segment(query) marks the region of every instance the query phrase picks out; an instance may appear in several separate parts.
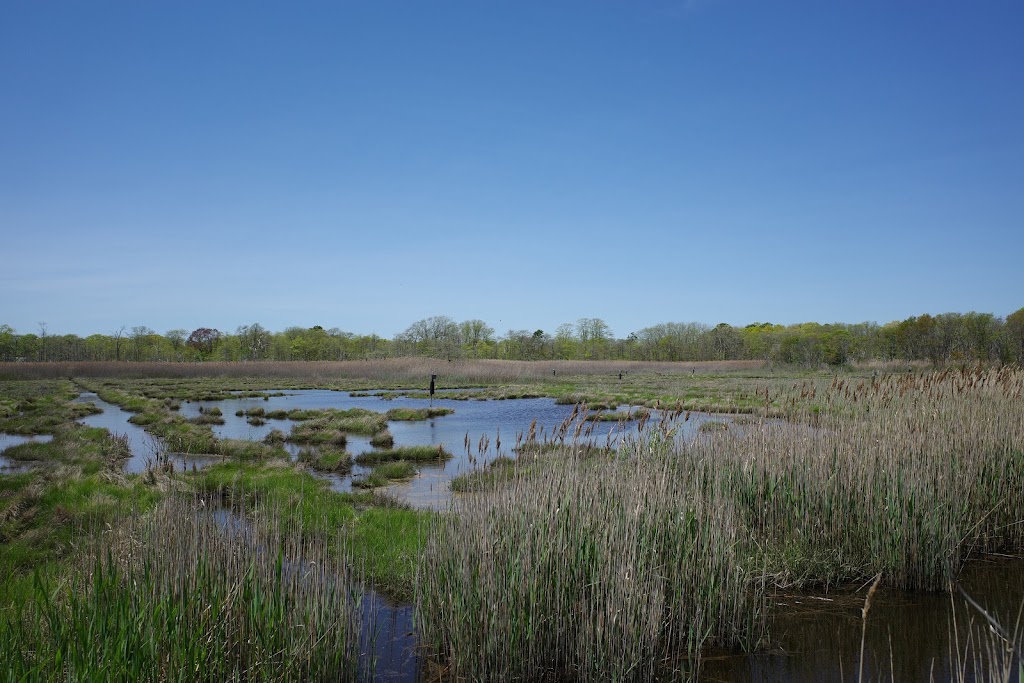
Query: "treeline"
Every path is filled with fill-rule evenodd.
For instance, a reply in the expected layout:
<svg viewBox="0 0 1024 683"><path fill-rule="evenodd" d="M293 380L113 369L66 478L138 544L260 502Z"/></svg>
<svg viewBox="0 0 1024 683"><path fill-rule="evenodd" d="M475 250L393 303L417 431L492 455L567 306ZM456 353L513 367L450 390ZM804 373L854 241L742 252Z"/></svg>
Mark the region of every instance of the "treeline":
<svg viewBox="0 0 1024 683"><path fill-rule="evenodd" d="M0 325L0 361L245 361L342 360L410 356L529 360L578 360L593 359L665 361L757 360L809 366L836 365L873 360L929 361L935 364L954 362L987 362L1024 363L1024 307L1004 319L989 313L952 313L917 316L883 325L875 323L837 324L805 323L785 326L759 322L742 327L696 323L662 323L617 338L601 318L582 318L553 330L510 330L500 335L482 320L456 321L444 315L418 320L391 340L375 335L357 335L337 328L293 327L273 333L256 323L226 333L214 328L176 329L160 334L145 326L125 327L109 333L86 336L49 334L43 324L37 333L20 333L8 325Z"/></svg>

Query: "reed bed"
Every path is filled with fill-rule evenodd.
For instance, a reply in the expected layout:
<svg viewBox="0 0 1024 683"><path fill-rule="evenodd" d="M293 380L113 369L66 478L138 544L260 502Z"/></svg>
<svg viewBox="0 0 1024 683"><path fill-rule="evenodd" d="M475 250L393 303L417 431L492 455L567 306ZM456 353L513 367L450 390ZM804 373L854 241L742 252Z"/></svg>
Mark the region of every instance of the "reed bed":
<svg viewBox="0 0 1024 683"><path fill-rule="evenodd" d="M575 423L555 429L547 442L517 442L518 461L459 482L465 491L452 512L438 517L428 534L417 577L418 619L425 643L454 676L477 680L638 680L694 677L706 645L751 649L764 640L766 596L771 587L824 586L882 576L885 586L916 590L946 590L969 557L991 552L1024 552L1024 372L1019 369L963 369L826 382L797 382L781 391L763 390L764 415L773 415L783 405L788 420L750 418L727 429L677 438L686 411L664 409L641 423L638 436L623 441L614 455L594 457L593 444L584 441L587 410L574 413Z"/></svg>
<svg viewBox="0 0 1024 683"><path fill-rule="evenodd" d="M1007 367L1001 370L966 370L887 377L850 384L838 379L820 390L798 385L788 401L794 423L775 423L731 429L710 440L698 440L685 448L685 458L714 460L730 476L729 489L744 511L749 529L770 549L768 561L783 581L826 583L884 573L887 584L910 589L942 590L970 556L984 552L1014 552L1024 547L1024 372Z"/></svg>
<svg viewBox="0 0 1024 683"><path fill-rule="evenodd" d="M565 375L607 375L625 373L705 374L757 369L765 366L763 361L653 362L635 361L576 361L446 360L421 357L405 357L371 360L325 361L203 362L199 363L103 361L87 362L36 362L0 363L0 379L55 379L73 377L140 379L221 377L232 378L303 379L318 383L334 381L339 379L374 380L387 383L429 380L431 374L443 374L457 384L475 381L496 383L548 378Z"/></svg>
<svg viewBox="0 0 1024 683"><path fill-rule="evenodd" d="M83 563L65 586L37 573L35 602L21 607L16 617L0 620L0 660L7 679L40 681L77 680L200 681L249 680L274 681L355 681L360 676L361 590L346 558L296 534L284 534L280 524L250 525L232 513L207 509L201 500L173 496L152 514L128 520L96 537L88 546Z"/></svg>
<svg viewBox="0 0 1024 683"><path fill-rule="evenodd" d="M428 536L417 578L418 620L425 642L457 677L478 680L636 680L690 675L705 644L754 647L764 631L764 593L744 559L751 553L732 502L718 492L711 469L680 470L671 458L630 457L599 462L564 461L543 471L543 476L513 476L504 486L461 499L457 513L440 517Z"/></svg>

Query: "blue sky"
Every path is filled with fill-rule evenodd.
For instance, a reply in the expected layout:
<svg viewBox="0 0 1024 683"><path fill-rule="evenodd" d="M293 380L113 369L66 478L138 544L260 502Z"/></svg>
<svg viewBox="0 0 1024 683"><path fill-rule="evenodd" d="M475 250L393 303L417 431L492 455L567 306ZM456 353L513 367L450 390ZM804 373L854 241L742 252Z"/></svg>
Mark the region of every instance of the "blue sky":
<svg viewBox="0 0 1024 683"><path fill-rule="evenodd" d="M661 322L886 322L918 314L976 310L1004 316L1024 306L1024 6L1019 2L859 2L706 0L248 2L0 2L0 321L28 333L45 320L51 333L87 334L142 324L162 332L170 328L315 325L390 336L427 315L483 319L498 329L546 329L584 317L603 317L618 336Z"/></svg>

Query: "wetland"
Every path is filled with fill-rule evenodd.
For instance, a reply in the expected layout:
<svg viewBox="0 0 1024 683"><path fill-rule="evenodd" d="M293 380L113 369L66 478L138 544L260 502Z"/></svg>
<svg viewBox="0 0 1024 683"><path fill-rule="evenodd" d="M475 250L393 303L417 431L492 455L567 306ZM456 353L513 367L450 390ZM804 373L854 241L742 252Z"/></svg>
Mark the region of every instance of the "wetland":
<svg viewBox="0 0 1024 683"><path fill-rule="evenodd" d="M55 660L88 672L95 653L85 639L101 602L117 606L103 621L124 652L127 628L141 652L160 652L164 679L200 662L217 660L220 678L396 680L1018 680L1024 598L1024 416L1020 370L968 368L892 373L853 369L825 372L742 367L693 372L667 364L656 373L587 372L503 377L492 368L457 368L431 399L421 374L335 378L195 377L88 377L0 380L0 433L25 443L4 442L0 474L1 652L28 679L49 680ZM193 588L212 605L234 585L252 601L222 606L231 626L207 623L196 605L129 579L158 565L166 576L207 576ZM174 611L208 635L206 648L187 646L168 624L130 622L142 604ZM197 519L224 510L253 532L239 535L230 525L206 525L186 542L156 519ZM272 640L268 630L294 631L290 623L316 629L333 643L330 657L311 640ZM147 564L114 552L123 547L152 548ZM125 658L116 671L142 671L156 660ZM209 564L189 564L201 541ZM273 600L302 608L284 616ZM265 653L288 652L293 668ZM59 633L52 626L59 617L72 631Z"/></svg>

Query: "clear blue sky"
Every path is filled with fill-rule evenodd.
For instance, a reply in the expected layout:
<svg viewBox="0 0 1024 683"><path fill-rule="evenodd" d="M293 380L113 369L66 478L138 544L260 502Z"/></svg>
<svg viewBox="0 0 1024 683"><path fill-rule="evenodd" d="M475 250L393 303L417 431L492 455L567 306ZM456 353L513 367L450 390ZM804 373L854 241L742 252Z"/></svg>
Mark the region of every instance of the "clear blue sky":
<svg viewBox="0 0 1024 683"><path fill-rule="evenodd" d="M659 322L885 322L918 314L976 310L1005 316L1024 304L1024 2L700 0L247 2L64 2L0 0L0 321L28 333L44 320L52 333L107 333L124 325L169 328L316 325L390 336L427 315L485 319L501 333L511 328L546 329L583 317L603 317L618 337Z"/></svg>

